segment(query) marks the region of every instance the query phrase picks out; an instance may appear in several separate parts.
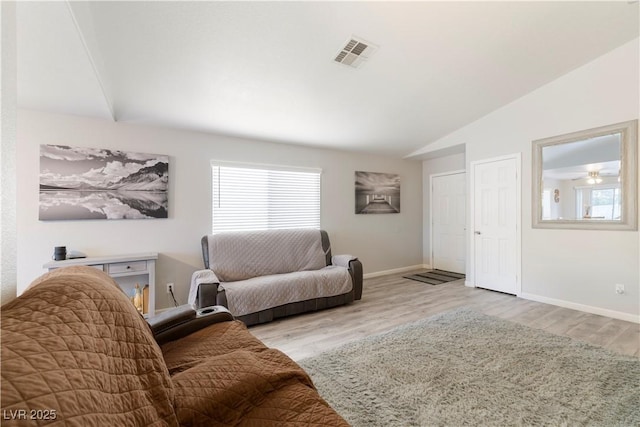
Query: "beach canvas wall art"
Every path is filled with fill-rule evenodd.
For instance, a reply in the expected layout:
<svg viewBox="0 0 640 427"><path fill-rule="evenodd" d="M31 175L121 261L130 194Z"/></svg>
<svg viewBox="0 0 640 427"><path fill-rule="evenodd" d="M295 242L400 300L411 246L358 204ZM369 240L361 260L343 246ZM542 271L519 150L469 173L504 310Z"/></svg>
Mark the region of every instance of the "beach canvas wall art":
<svg viewBox="0 0 640 427"><path fill-rule="evenodd" d="M62 145L40 145L39 220L129 219L168 218L168 156L164 155L129 152L105 149L73 147Z"/></svg>
<svg viewBox="0 0 640 427"><path fill-rule="evenodd" d="M355 171L355 214L391 214L400 212L400 176L396 174Z"/></svg>

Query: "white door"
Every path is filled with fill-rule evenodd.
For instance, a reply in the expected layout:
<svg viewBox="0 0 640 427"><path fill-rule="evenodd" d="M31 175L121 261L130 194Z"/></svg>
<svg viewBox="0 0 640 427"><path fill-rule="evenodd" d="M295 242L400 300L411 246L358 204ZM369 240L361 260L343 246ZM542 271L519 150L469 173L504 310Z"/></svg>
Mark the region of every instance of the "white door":
<svg viewBox="0 0 640 427"><path fill-rule="evenodd" d="M475 286L512 294L519 294L518 284L519 248L518 230L519 222L519 180L518 176L519 158L507 158L505 159L473 163L473 178L474 197L473 210L474 280Z"/></svg>
<svg viewBox="0 0 640 427"><path fill-rule="evenodd" d="M466 257L465 228L465 222L466 218L465 209L466 186L465 179L466 174L464 172L446 175L432 176L431 211L432 225L432 268L464 274Z"/></svg>

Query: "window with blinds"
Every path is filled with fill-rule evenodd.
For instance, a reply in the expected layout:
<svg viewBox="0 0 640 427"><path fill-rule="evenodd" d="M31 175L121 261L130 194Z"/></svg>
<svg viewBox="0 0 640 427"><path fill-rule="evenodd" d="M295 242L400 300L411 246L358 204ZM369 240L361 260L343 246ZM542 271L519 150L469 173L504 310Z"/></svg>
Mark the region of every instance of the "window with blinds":
<svg viewBox="0 0 640 427"><path fill-rule="evenodd" d="M241 164L212 162L212 233L231 231L297 228L320 228L320 183L321 169L302 169L262 165L245 165Z"/></svg>

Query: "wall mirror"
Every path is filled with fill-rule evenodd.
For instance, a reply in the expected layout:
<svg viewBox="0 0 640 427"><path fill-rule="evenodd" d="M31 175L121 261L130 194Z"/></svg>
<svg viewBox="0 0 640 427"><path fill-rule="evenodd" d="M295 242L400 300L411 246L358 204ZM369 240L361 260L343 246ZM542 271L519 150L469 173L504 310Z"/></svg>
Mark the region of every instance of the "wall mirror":
<svg viewBox="0 0 640 427"><path fill-rule="evenodd" d="M618 230L637 230L637 147L638 143L637 120L616 124L533 141L533 174L532 227L538 228L593 229Z"/></svg>

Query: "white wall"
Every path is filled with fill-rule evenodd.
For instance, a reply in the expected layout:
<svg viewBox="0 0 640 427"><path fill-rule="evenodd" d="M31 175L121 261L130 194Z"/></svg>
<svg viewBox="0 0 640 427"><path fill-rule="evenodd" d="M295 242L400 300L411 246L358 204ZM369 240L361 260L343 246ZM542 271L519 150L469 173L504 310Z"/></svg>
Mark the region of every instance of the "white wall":
<svg viewBox="0 0 640 427"><path fill-rule="evenodd" d="M17 243L16 220L17 197L16 192L16 98L17 94L16 73L16 6L15 2L1 2L0 7L0 43L1 47L0 68L0 104L1 114L0 137L1 142L0 155L1 171L0 200L1 214L0 218L1 228L0 251L0 274L1 292L0 299L3 303L15 298L17 285L16 254Z"/></svg>
<svg viewBox="0 0 640 427"><path fill-rule="evenodd" d="M531 159L532 141L543 138L639 118L639 43L636 39L583 66L436 142L436 147L440 148L466 143L466 163L474 161L518 152L522 153L522 291L524 297L540 300L637 321L640 311L639 236L637 231L600 231L533 229L531 225ZM626 294L616 295L613 288L616 283L625 284Z"/></svg>
<svg viewBox="0 0 640 427"><path fill-rule="evenodd" d="M422 264L422 179L420 162L363 154L279 144L163 128L111 122L65 115L56 115L18 109L18 293L43 272L42 265L50 260L54 246L64 245L92 256L153 251L160 253L157 271L158 297L155 305L160 308L170 306L163 285L168 282L176 283L178 303L185 303L191 273L203 267L199 239L211 231L211 159L323 168L321 226L329 232L334 254L350 253L360 258L367 273ZM170 155L169 218L152 220L38 221L38 209L39 144L60 144ZM401 213L386 215L355 215L354 171L398 173L401 177Z"/></svg>
<svg viewBox="0 0 640 427"><path fill-rule="evenodd" d="M550 218L554 219L558 219L562 215L560 211L560 204L554 201L554 190L557 189L561 190L560 194L564 196L564 192L560 188L560 183L557 179L553 179L545 178L543 181L543 190L548 190L550 193ZM566 198L560 199L565 206Z"/></svg>
<svg viewBox="0 0 640 427"><path fill-rule="evenodd" d="M462 170L465 170L465 154L461 153L438 158L430 159L423 161L423 165L422 169L423 173L423 247L422 251L423 255L423 263L431 268L431 215L430 206L431 194L430 175Z"/></svg>

